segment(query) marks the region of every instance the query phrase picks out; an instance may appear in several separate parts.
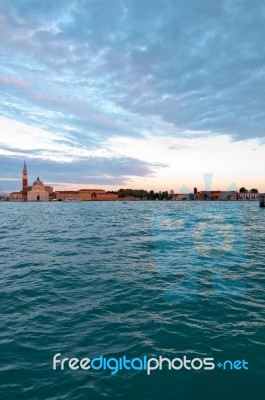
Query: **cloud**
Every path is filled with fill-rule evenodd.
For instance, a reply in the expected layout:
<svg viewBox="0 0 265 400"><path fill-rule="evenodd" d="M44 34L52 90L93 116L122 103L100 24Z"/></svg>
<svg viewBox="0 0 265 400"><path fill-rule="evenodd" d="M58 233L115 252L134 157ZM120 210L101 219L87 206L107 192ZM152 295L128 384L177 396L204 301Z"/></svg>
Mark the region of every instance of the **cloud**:
<svg viewBox="0 0 265 400"><path fill-rule="evenodd" d="M253 1L250 10L246 1L223 0L219 2L171 1L111 1L111 6L106 7L105 1L80 1L70 1L58 2L48 1L45 7L33 1L12 1L1 5L2 17L1 23L3 36L2 45L6 55L2 57L6 71L13 72L5 82L22 90L16 96L24 96L27 101L29 115L33 106L73 115L73 122L79 122L98 133L98 141L101 135L118 135L126 130L132 135L140 134L139 130L130 129L130 122L137 119L144 130L151 115L174 125L179 130L206 130L215 133L226 133L236 139L254 137L264 137L264 93L262 84L264 80L264 3L260 0ZM21 87L25 76L27 84ZM61 118L53 117L59 123ZM16 73L24 77L18 79ZM16 67L17 61L23 62ZM117 113L112 112L116 107Z"/></svg>
<svg viewBox="0 0 265 400"><path fill-rule="evenodd" d="M62 135L33 126L29 126L23 123L0 117L0 132L6 132L0 138L0 167L2 178L6 180L5 185L9 188L14 188L13 180L17 178L20 173L23 159L27 161L32 171L49 181L70 183L109 185L125 185L130 182L131 178L140 177L150 177L154 176L157 168L163 168L165 165L155 162L150 163L130 156L124 156L114 153L107 148L91 149L73 140L67 139Z"/></svg>
<svg viewBox="0 0 265 400"><path fill-rule="evenodd" d="M29 177L31 182L39 175L44 182L48 182L54 186L68 185L70 187L77 184L80 186L95 185L101 185L105 186L111 185L114 189L123 186L127 186L134 179L138 177L154 177L156 164L143 161L129 157L118 157L108 158L92 157L70 163L58 163L49 159L44 161L40 159L27 157L23 158L27 161ZM22 157L9 156L8 158L0 155L0 170L5 170L4 177L1 179L4 190L17 190L20 188L19 179L22 169L23 164ZM159 165L160 169L164 165Z"/></svg>
<svg viewBox="0 0 265 400"><path fill-rule="evenodd" d="M7 2L0 2L0 60L1 64L0 83L0 112L2 117L14 122L11 128L0 131L0 141L5 157L27 157L53 161L56 155L61 162L79 162L81 157L115 158L113 148L111 154L107 144L110 140L125 137L129 139L149 140L150 135L171 142L171 138L211 138L223 136L239 142L255 138L264 141L265 115L264 111L265 93L263 88L265 75L264 63L265 9L263 0L253 0L250 8L247 0L198 1L194 0L109 0L85 0L81 1L65 0L38 2L31 0L11 0ZM23 132L23 144L14 130L15 122L22 123L36 132L25 140ZM44 131L40 137L36 129ZM139 159L138 154L133 154L133 159ZM160 163L159 153L155 162Z"/></svg>

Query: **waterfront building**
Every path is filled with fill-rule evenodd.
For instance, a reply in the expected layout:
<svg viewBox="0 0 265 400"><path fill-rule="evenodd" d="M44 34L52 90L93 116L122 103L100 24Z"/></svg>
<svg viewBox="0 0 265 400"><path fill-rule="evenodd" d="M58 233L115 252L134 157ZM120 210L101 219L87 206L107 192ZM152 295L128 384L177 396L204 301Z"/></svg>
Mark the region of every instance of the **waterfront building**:
<svg viewBox="0 0 265 400"><path fill-rule="evenodd" d="M239 193L238 196L238 200L245 201L252 201L259 200L260 196L259 193L254 193L250 191L246 191L246 192Z"/></svg>
<svg viewBox="0 0 265 400"><path fill-rule="evenodd" d="M11 192L9 196L9 200L12 201L21 201L19 202L23 201L22 198L22 191L18 192Z"/></svg>
<svg viewBox="0 0 265 400"><path fill-rule="evenodd" d="M218 190L216 191L201 191L196 194L196 199L201 200L216 200L220 198L222 194L222 191Z"/></svg>
<svg viewBox="0 0 265 400"><path fill-rule="evenodd" d="M238 192L236 191L223 191L220 196L219 198L220 200L229 201L236 201L238 198Z"/></svg>
<svg viewBox="0 0 265 400"><path fill-rule="evenodd" d="M188 200L190 199L190 195L188 194L174 194L173 197L176 201L183 201Z"/></svg>
<svg viewBox="0 0 265 400"><path fill-rule="evenodd" d="M42 181L38 177L36 181L34 182L32 186L28 186L28 180L27 167L25 161L24 164L22 174L22 190L19 192L11 192L9 196L9 200L12 201L48 201L52 199L53 195L53 188L50 186L45 186Z"/></svg>
<svg viewBox="0 0 265 400"><path fill-rule="evenodd" d="M96 195L94 199L96 201L114 201L118 200L118 194L105 192L104 193L100 192L102 193L96 193Z"/></svg>
<svg viewBox="0 0 265 400"><path fill-rule="evenodd" d="M54 199L58 201L64 201L70 199L74 200L78 200L78 192L76 191L55 191L54 194Z"/></svg>
<svg viewBox="0 0 265 400"><path fill-rule="evenodd" d="M48 191L41 180L40 181L39 176L35 182L34 182L32 186L28 191L28 195L27 197L28 201L49 201L49 193Z"/></svg>
<svg viewBox="0 0 265 400"><path fill-rule="evenodd" d="M113 201L118 200L118 194L113 193L109 193L104 190L100 189L80 189L82 190L74 191L56 191L54 194L54 199L60 201L65 201L71 199L71 200L88 201Z"/></svg>
<svg viewBox="0 0 265 400"><path fill-rule="evenodd" d="M213 200L230 201L234 201L238 200L238 192L236 191L224 191L219 190L215 191L201 191L196 194L196 199L201 200Z"/></svg>
<svg viewBox="0 0 265 400"><path fill-rule="evenodd" d="M105 194L106 193L104 190L100 189L82 189L78 191L78 198L82 201L91 201L98 200L98 196L101 194Z"/></svg>

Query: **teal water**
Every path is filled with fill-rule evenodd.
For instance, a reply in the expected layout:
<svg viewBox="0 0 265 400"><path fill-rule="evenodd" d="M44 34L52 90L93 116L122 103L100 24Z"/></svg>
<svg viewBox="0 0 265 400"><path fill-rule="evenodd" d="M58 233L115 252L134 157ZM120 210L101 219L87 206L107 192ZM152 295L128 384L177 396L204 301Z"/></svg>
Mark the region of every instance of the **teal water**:
<svg viewBox="0 0 265 400"><path fill-rule="evenodd" d="M203 399L264 399L265 312L265 238L264 234L265 211L259 208L257 203L239 203L199 202L191 203L165 202L99 203L93 202L76 204L64 203L4 203L0 204L0 282L1 316L0 347L0 399L51 400L106 399L176 399L180 400ZM214 357L215 361L236 360L248 360L249 370L223 370L216 367L213 371L155 370L148 377L145 371L123 371L111 376L110 371L52 370L53 355L59 352L65 357L120 357L125 355L129 358L148 356L158 357L162 355L171 359L185 355L192 357Z"/></svg>

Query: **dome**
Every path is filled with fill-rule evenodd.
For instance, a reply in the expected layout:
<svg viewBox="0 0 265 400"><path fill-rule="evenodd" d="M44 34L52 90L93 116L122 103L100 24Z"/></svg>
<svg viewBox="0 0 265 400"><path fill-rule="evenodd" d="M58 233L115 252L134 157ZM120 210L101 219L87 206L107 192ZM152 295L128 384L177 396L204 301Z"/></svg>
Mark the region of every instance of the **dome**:
<svg viewBox="0 0 265 400"><path fill-rule="evenodd" d="M33 186L43 186L43 183L39 178L38 176L36 181L34 181Z"/></svg>

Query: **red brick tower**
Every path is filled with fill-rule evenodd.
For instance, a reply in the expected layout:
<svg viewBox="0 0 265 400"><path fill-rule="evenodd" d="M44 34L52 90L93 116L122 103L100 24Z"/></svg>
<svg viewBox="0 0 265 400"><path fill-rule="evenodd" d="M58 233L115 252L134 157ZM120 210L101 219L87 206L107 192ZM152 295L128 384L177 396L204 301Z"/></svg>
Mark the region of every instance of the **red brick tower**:
<svg viewBox="0 0 265 400"><path fill-rule="evenodd" d="M27 201L28 189L28 184L27 169L26 164L24 161L24 166L22 176L22 199L23 201Z"/></svg>

